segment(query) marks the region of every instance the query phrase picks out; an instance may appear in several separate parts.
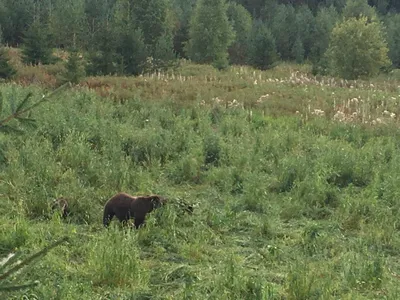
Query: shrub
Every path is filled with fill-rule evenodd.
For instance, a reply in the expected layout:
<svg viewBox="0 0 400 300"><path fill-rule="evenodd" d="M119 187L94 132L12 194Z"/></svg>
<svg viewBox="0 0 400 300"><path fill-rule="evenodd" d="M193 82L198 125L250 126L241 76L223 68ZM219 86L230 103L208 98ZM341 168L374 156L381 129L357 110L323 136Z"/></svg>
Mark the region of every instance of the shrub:
<svg viewBox="0 0 400 300"><path fill-rule="evenodd" d="M346 79L356 79L360 77L371 77L377 75L381 69L390 65L387 43L383 37L380 23L376 22L369 23L367 17L360 17L359 19L355 18L351 18L342 22L337 24L334 28L331 35L330 45L327 51L331 67L332 73Z"/></svg>
<svg viewBox="0 0 400 300"><path fill-rule="evenodd" d="M221 152L220 143L219 137L214 135L209 135L205 137L204 142L204 161L205 165L209 165L210 164L216 166L218 166Z"/></svg>

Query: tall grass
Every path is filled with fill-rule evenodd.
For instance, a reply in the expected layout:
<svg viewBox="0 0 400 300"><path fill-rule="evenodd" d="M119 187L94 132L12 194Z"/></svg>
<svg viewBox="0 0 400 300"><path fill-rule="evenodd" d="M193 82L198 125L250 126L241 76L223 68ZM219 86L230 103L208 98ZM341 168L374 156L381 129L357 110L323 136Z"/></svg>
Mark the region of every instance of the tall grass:
<svg viewBox="0 0 400 300"><path fill-rule="evenodd" d="M362 299L395 299L399 294L398 282L400 267L397 250L400 245L399 226L399 150L397 118L387 117L388 124L345 120L334 120L334 104L354 96L369 99L368 110L374 118L381 114L381 99L387 99L383 106L397 114L394 93L386 84L377 82L374 88L361 83L355 88L336 81L323 82L282 71L286 66L274 73L261 73L244 68L234 68L224 73L205 73L200 67L184 66L180 74L157 74L140 78L119 78L87 79L94 91L81 88L71 89L54 101L37 108L32 115L38 120L37 129L28 129L22 136L0 136L6 159L0 162L0 230L0 250L3 254L14 249L38 249L50 238L67 234L72 241L49 254L33 271L21 275L30 278L37 276L46 278L40 286L25 292L44 299ZM118 191L133 193L156 193L168 196L173 202L179 198L196 205L193 215L184 214L177 206L167 205L148 216L146 226L138 231L122 228L113 222L109 231L103 228L101 222L103 204ZM52 215L49 203L60 195L70 200L71 215L66 221ZM19 97L31 89L40 98L40 87L23 88L4 84L0 89L6 96L14 92ZM106 83L114 86L108 95L102 95L97 85ZM10 293L7 299L17 299L22 294ZM313 115L314 108L325 111ZM280 73L281 80L273 80Z"/></svg>

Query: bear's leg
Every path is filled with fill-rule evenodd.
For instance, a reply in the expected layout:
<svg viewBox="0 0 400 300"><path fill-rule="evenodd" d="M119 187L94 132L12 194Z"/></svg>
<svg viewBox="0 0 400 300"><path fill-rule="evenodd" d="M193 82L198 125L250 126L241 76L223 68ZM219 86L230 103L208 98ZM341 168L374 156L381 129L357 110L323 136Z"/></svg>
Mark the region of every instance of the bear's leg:
<svg viewBox="0 0 400 300"><path fill-rule="evenodd" d="M143 218L135 218L134 220L134 224L136 228L137 229L144 224L145 219Z"/></svg>
<svg viewBox="0 0 400 300"><path fill-rule="evenodd" d="M114 216L114 213L109 213L105 212L103 218L103 225L106 227L108 227L110 223Z"/></svg>

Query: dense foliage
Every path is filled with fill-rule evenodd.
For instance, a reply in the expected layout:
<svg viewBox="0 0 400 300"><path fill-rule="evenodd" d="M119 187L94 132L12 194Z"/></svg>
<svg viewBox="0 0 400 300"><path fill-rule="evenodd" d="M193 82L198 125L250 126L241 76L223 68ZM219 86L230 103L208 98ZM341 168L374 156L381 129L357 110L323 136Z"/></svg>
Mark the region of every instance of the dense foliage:
<svg viewBox="0 0 400 300"><path fill-rule="evenodd" d="M232 26L228 19L227 12L226 14L227 8L225 4L225 0L199 0L193 13L189 27L189 41L187 45L187 52L189 57L195 62L212 64L218 68L226 68L228 65L228 49L234 39L234 34Z"/></svg>
<svg viewBox="0 0 400 300"><path fill-rule="evenodd" d="M359 19L350 18L334 27L331 38L331 44L328 50L327 54L331 61L332 69L341 77L347 79L355 79L361 77L371 77L378 74L381 68L389 67L388 50L387 46L382 36L382 30L378 23L374 22L368 22L367 16Z"/></svg>
<svg viewBox="0 0 400 300"><path fill-rule="evenodd" d="M194 0L189 1L175 0L168 1L162 0L141 1L123 0L70 0L64 1L48 0L44 1L24 0L12 1L0 0L0 23L5 43L12 46L23 45L26 53L26 63L48 63L48 47L74 48L87 53L88 67L88 74L115 74L136 75L146 71L162 70L174 65L177 57L189 58L196 62L204 63L211 62L218 68L224 68L229 64L245 64L249 61L258 68L266 68L261 58L260 64L255 64L250 49L263 50L264 45L269 45L265 40L273 40L280 60L300 63L312 61L316 73L330 73L335 74L335 70L329 70L325 54L330 42L330 36L333 26L351 17L365 16L369 19L386 24L382 29L384 37L389 46L389 57L395 67L399 66L398 36L399 28L398 15L400 8L398 1L386 0L327 0L323 1L307 0L292 1L282 0L234 1L220 0L216 1ZM250 31L253 22L262 22L266 37L254 38ZM152 64L145 63L150 56L154 59ZM269 56L270 48L266 47L264 56Z"/></svg>

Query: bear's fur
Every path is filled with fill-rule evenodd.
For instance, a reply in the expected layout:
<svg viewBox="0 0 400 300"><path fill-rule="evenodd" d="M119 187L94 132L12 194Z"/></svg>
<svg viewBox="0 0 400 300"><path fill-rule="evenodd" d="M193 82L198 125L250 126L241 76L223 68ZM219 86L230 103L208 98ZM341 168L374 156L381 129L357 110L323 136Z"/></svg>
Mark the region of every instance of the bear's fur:
<svg viewBox="0 0 400 300"><path fill-rule="evenodd" d="M55 210L59 210L63 219L68 218L66 217L70 214L68 202L66 198L61 197L56 199L55 199L52 204L51 208L54 213Z"/></svg>
<svg viewBox="0 0 400 300"><path fill-rule="evenodd" d="M167 199L158 195L134 196L122 192L115 195L107 201L104 207L103 222L104 227L108 227L110 223L114 216L116 216L120 222L127 222L129 219L134 218L134 224L136 228L144 224L146 215L155 209L166 203Z"/></svg>

